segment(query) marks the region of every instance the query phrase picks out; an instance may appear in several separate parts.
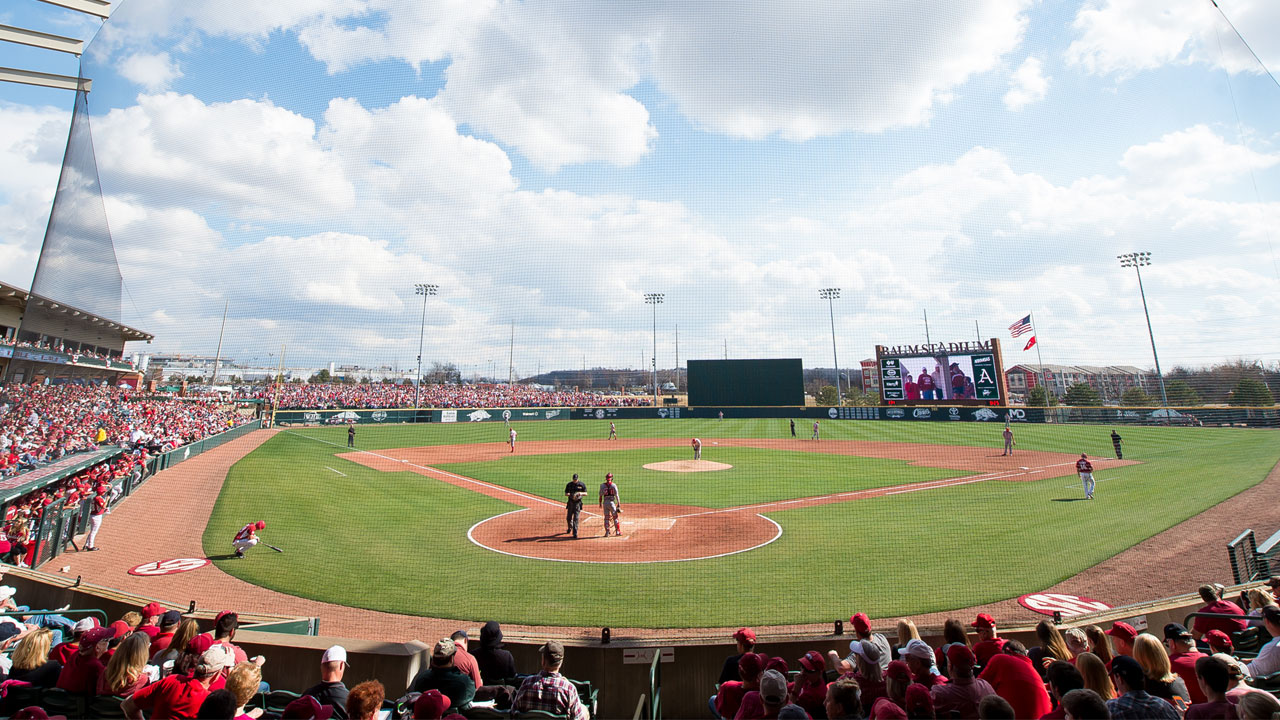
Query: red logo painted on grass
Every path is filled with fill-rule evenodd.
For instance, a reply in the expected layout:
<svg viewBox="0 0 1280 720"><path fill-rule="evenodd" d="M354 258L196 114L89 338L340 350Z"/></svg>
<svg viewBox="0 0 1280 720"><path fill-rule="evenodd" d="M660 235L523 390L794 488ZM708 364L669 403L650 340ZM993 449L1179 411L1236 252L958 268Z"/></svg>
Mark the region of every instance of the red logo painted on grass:
<svg viewBox="0 0 1280 720"><path fill-rule="evenodd" d="M136 566L128 571L129 575L142 576L161 576L181 573L199 569L211 563L208 559L200 558L179 558L150 562Z"/></svg>
<svg viewBox="0 0 1280 720"><path fill-rule="evenodd" d="M1059 593L1034 593L1018 597L1019 604L1028 609L1044 615L1052 615L1056 612L1060 612L1063 617L1072 617L1112 608L1109 604L1086 597Z"/></svg>

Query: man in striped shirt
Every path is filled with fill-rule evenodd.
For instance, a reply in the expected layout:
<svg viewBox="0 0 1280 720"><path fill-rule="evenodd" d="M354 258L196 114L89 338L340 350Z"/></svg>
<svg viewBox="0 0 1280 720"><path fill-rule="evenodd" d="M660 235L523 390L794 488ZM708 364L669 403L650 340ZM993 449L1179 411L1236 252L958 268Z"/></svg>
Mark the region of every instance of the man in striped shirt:
<svg viewBox="0 0 1280 720"><path fill-rule="evenodd" d="M576 687L558 672L563 662L564 650L562 644L556 641L549 641L539 648L542 671L525 679L515 694L512 708L514 712L543 711L568 716L573 720L589 720L589 712L581 702Z"/></svg>

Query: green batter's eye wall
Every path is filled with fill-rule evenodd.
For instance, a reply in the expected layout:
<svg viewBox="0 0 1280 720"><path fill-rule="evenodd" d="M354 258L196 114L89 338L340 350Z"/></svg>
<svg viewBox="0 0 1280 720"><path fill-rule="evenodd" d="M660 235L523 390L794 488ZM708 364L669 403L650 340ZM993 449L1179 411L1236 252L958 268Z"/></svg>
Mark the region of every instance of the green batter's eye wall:
<svg viewBox="0 0 1280 720"><path fill-rule="evenodd" d="M803 371L801 358L783 359L715 360L688 360L689 405L694 406L804 406Z"/></svg>

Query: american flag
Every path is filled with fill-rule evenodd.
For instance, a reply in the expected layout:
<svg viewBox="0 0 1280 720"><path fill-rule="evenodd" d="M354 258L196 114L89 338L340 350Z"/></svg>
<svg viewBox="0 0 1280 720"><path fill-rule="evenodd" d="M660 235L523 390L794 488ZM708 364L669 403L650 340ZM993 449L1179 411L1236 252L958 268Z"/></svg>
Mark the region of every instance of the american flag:
<svg viewBox="0 0 1280 720"><path fill-rule="evenodd" d="M1033 328L1031 322L1031 316L1029 315L1010 325L1009 329L1011 333L1011 337L1016 338L1027 333L1033 332Z"/></svg>

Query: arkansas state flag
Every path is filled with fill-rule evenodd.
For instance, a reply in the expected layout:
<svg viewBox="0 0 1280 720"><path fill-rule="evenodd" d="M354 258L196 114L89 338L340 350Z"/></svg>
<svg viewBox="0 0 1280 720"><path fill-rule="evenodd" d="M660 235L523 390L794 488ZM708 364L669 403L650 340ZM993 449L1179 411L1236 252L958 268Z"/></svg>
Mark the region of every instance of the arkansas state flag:
<svg viewBox="0 0 1280 720"><path fill-rule="evenodd" d="M1025 351L1031 349L1036 343L1036 336L1032 335L1031 337L1023 349Z"/></svg>

